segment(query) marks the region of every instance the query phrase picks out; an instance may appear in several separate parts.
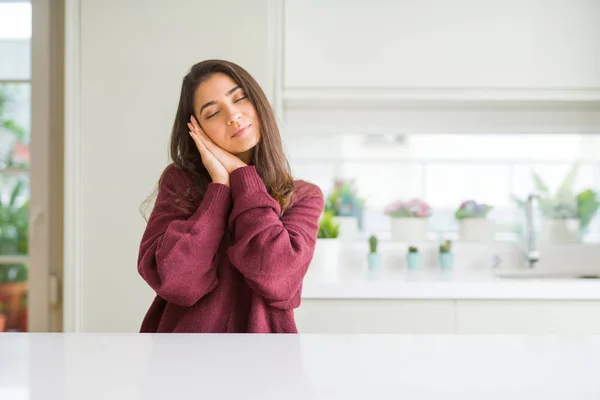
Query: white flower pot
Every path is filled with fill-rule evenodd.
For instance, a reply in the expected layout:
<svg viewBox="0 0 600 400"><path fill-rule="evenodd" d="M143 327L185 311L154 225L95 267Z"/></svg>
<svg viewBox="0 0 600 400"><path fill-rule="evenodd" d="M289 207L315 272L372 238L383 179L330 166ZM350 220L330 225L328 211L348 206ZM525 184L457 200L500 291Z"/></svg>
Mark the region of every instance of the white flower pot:
<svg viewBox="0 0 600 400"><path fill-rule="evenodd" d="M341 241L338 237L334 239L317 239L315 250L312 261L312 268L315 268L321 271L336 271L338 267L341 248Z"/></svg>
<svg viewBox="0 0 600 400"><path fill-rule="evenodd" d="M459 237L461 241L480 242L489 242L494 240L495 226L493 222L484 218L464 218L459 221Z"/></svg>
<svg viewBox="0 0 600 400"><path fill-rule="evenodd" d="M552 243L556 244L561 243L579 243L580 222L579 219L551 219L543 218L541 222L540 242L545 243Z"/></svg>
<svg viewBox="0 0 600 400"><path fill-rule="evenodd" d="M334 221L339 224L339 233L338 238L342 240L353 240L357 238L359 230L358 225L358 218L354 216L334 216Z"/></svg>
<svg viewBox="0 0 600 400"><path fill-rule="evenodd" d="M391 239L394 241L412 243L427 241L428 227L428 218L390 218Z"/></svg>

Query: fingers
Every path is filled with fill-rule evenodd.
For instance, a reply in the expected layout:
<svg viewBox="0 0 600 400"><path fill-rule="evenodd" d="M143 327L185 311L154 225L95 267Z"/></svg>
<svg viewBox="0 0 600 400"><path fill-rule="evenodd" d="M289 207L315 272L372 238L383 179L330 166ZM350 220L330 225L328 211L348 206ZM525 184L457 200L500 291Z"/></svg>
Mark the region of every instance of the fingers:
<svg viewBox="0 0 600 400"><path fill-rule="evenodd" d="M209 152L201 137L192 129L191 124L188 124L188 125L190 129L189 133L192 138L194 141L199 151L203 157L205 156L205 152Z"/></svg>
<svg viewBox="0 0 600 400"><path fill-rule="evenodd" d="M208 138L205 133L202 129L193 115L190 118L191 123L187 123L189 127L191 124L191 130L195 131L196 134L203 139L207 140Z"/></svg>
<svg viewBox="0 0 600 400"><path fill-rule="evenodd" d="M212 140L206 134L200 126L194 116L192 115L190 118L191 123L188 123L188 126L191 131L195 132L196 136L200 138L204 144L206 148L210 150L216 147L216 146Z"/></svg>

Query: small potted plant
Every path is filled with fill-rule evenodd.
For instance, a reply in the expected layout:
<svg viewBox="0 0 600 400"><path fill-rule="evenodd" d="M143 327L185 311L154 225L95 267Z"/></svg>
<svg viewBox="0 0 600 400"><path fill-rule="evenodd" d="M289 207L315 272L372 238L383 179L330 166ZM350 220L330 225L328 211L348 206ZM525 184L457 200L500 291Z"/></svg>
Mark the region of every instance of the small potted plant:
<svg viewBox="0 0 600 400"><path fill-rule="evenodd" d="M381 262L381 255L378 251L378 240L376 236L372 235L369 239L369 248L370 250L368 256L368 268L372 270L379 269Z"/></svg>
<svg viewBox="0 0 600 400"><path fill-rule="evenodd" d="M417 247L413 246L408 247L407 260L407 268L411 270L419 268L420 264L420 255Z"/></svg>
<svg viewBox="0 0 600 400"><path fill-rule="evenodd" d="M494 241L494 223L487 218L488 213L492 210L492 206L478 203L473 200L469 200L462 203L455 213L455 217L459 222L459 235L460 239L465 241L484 242Z"/></svg>
<svg viewBox="0 0 600 400"><path fill-rule="evenodd" d="M431 207L424 201L417 199L413 199L407 202L398 201L389 205L385 208L385 214L390 217L390 221L391 237L393 241L410 242L426 241L428 232L428 219L431 214Z"/></svg>
<svg viewBox="0 0 600 400"><path fill-rule="evenodd" d="M337 179L334 183L334 188L330 195L326 198L325 207L325 211L332 214L334 221L339 224L339 238L343 240L352 240L356 238L362 227L362 219L365 200L359 197L354 180L343 180Z"/></svg>
<svg viewBox="0 0 600 400"><path fill-rule="evenodd" d="M319 227L315 249L313 257L313 262L323 268L329 270L336 269L338 265L338 260L340 251L339 224L335 222L333 214L329 212L325 212L322 216L319 222Z"/></svg>
<svg viewBox="0 0 600 400"><path fill-rule="evenodd" d="M0 332L4 332L6 329L6 322L7 318L6 313L6 304L3 298L1 296L0 298Z"/></svg>
<svg viewBox="0 0 600 400"><path fill-rule="evenodd" d="M441 269L452 269L453 259L451 251L452 246L450 240L446 240L439 246L439 265Z"/></svg>

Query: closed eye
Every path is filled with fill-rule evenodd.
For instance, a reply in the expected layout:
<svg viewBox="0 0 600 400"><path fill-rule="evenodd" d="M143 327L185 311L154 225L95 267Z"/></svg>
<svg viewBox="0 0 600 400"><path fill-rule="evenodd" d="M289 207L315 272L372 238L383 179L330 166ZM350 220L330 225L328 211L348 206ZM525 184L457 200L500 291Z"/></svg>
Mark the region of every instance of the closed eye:
<svg viewBox="0 0 600 400"><path fill-rule="evenodd" d="M214 112L214 113L207 116L206 117L207 120L210 119L215 116L220 112L218 111ZM247 96L245 95L234 101L234 103L237 103L243 100L247 99Z"/></svg>

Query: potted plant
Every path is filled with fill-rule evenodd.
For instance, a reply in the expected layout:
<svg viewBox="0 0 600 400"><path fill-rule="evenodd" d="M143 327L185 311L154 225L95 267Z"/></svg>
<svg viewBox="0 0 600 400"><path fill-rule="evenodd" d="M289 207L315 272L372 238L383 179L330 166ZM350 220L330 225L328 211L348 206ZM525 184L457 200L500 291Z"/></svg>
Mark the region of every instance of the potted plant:
<svg viewBox="0 0 600 400"><path fill-rule="evenodd" d="M580 240L586 234L589 228L589 224L596 214L599 207L600 203L597 192L590 189L587 189L578 194L577 199L577 204L580 227Z"/></svg>
<svg viewBox="0 0 600 400"><path fill-rule="evenodd" d="M0 255L23 256L28 254L28 222L29 202L24 200L25 194L25 180L8 182L1 179L6 177L0 176L0 189L10 188L9 183L13 185L6 199L0 198ZM27 291L28 269L25 264L1 264L0 269L0 294L4 299L7 319L6 324L6 329L20 330L20 316L22 300Z"/></svg>
<svg viewBox="0 0 600 400"><path fill-rule="evenodd" d="M377 236L373 235L369 237L369 244L368 265L369 269L374 270L379 268L381 263L381 255L378 251L378 241Z"/></svg>
<svg viewBox="0 0 600 400"><path fill-rule="evenodd" d="M18 168L27 166L29 162L29 148L26 142L27 134L26 129L19 124L5 113L7 107L14 99L14 93L11 93L11 87L4 85L0 85L0 141L4 143L0 148L6 151L0 154L0 168Z"/></svg>
<svg viewBox="0 0 600 400"><path fill-rule="evenodd" d="M335 180L334 187L332 193L326 198L325 207L325 211L333 215L335 222L340 225L339 232L340 239L349 240L355 239L362 227L362 221L364 205L364 200L359 198L354 180Z"/></svg>
<svg viewBox="0 0 600 400"><path fill-rule="evenodd" d="M441 269L452 269L453 259L451 251L451 240L445 240L439 247L439 265Z"/></svg>
<svg viewBox="0 0 600 400"><path fill-rule="evenodd" d="M23 332L27 332L28 330L28 293L26 292L23 297L21 306L21 310L20 317L21 317L20 324L20 331Z"/></svg>
<svg viewBox="0 0 600 400"><path fill-rule="evenodd" d="M339 228L339 224L335 222L333 214L329 212L324 212L319 222L319 227L313 260L316 265L323 269L329 270L333 270L337 269L339 259L340 249Z"/></svg>
<svg viewBox="0 0 600 400"><path fill-rule="evenodd" d="M461 240L468 241L486 242L494 240L494 223L487 218L488 213L492 210L492 206L484 204L480 204L473 200L468 200L463 202L455 212L455 217L459 223L459 236Z"/></svg>
<svg viewBox="0 0 600 400"><path fill-rule="evenodd" d="M397 201L387 206L384 213L390 217L391 240L395 241L404 242L411 242L426 241L428 232L428 219L431 214L431 207L424 201L417 199L413 199L407 202L401 201Z"/></svg>
<svg viewBox="0 0 600 400"><path fill-rule="evenodd" d="M6 331L6 322L7 318L6 313L6 305L4 299L0 295L0 332L2 332Z"/></svg>
<svg viewBox="0 0 600 400"><path fill-rule="evenodd" d="M411 270L416 269L418 269L420 265L420 255L417 247L413 246L409 246L407 256L407 268Z"/></svg>
<svg viewBox="0 0 600 400"><path fill-rule="evenodd" d="M574 163L556 192L551 194L548 187L541 177L534 170L532 173L535 189L539 195L539 204L542 217L541 221L540 236L540 241L548 243L574 243L579 242L580 234L580 220L578 206L578 200L573 188L579 167L579 163ZM526 205L525 201L513 196L513 199L523 211Z"/></svg>

